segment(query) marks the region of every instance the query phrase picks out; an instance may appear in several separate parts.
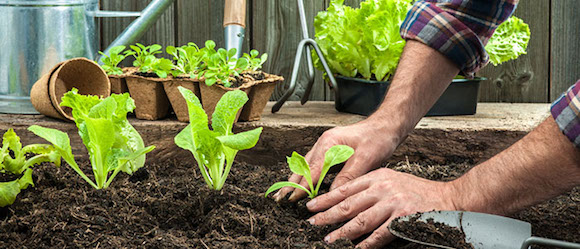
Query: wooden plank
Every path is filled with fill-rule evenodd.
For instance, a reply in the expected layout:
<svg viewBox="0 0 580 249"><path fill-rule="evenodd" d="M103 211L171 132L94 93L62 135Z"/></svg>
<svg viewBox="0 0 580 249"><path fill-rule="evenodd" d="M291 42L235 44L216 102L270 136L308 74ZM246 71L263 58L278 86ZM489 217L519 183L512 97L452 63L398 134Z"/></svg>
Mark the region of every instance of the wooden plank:
<svg viewBox="0 0 580 249"><path fill-rule="evenodd" d="M514 15L522 19L529 24L531 32L531 37L528 49L528 54L522 56L516 60L508 62L496 67L490 64L479 73L480 76L488 77L489 80L482 82L480 94L480 101L485 102L548 102L549 58L549 39L546 38L550 36L549 15L550 2L542 0L529 0L527 1L521 1Z"/></svg>
<svg viewBox="0 0 580 249"><path fill-rule="evenodd" d="M580 1L551 1L551 22L552 26L551 45L550 51L551 55L550 71L551 75L550 82L550 100L553 101L558 97L580 78L580 42L578 42L578 32L580 29L580 17L577 12L580 8Z"/></svg>
<svg viewBox="0 0 580 249"><path fill-rule="evenodd" d="M285 93L290 81L290 75L292 71L298 43L302 40L302 33L297 5L296 1L287 0L283 1L259 0L253 0L252 17L252 47L269 54L269 59L264 66L264 71L284 76L285 80L285 84L277 86L272 98L275 100L280 98ZM310 37L314 37L313 21L317 12L325 9L325 1L304 1L306 17L308 24ZM309 99L316 100L325 100L326 91L326 87L322 80L322 72L316 71L314 86ZM306 83L306 62L304 59L299 74L298 85L294 94L290 99L297 100L303 95Z"/></svg>
<svg viewBox="0 0 580 249"><path fill-rule="evenodd" d="M223 0L216 1L200 0L177 0L176 22L177 44L182 45L193 42L199 45L197 46L203 47L206 40L214 40L218 47L225 47L223 22L224 4ZM243 52L248 52L250 47L251 29L251 0L247 0L247 19L245 34L245 40L243 46Z"/></svg>
<svg viewBox="0 0 580 249"><path fill-rule="evenodd" d="M175 4L172 4L159 19L137 42L147 45L156 43L161 45L164 47L175 44L174 13ZM105 49L135 18L122 17L124 18L101 18L101 50ZM151 1L135 0L115 1L117 0L101 0L101 9L104 10L127 11L140 11L146 7ZM127 60L123 63L126 67L130 65L132 60Z"/></svg>

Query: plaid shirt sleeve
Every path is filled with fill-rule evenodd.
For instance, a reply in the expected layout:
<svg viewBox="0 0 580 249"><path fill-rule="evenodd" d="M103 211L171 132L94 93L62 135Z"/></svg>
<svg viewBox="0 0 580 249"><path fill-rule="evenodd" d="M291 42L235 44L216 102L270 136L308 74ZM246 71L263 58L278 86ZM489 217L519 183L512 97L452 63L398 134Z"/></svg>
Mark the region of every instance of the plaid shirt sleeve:
<svg viewBox="0 0 580 249"><path fill-rule="evenodd" d="M449 58L459 66L462 74L468 77L473 77L475 72L487 64L489 57L485 51L484 47L496 28L512 14L516 7L518 0L419 0L413 6L401 26L400 32L403 39L410 39L419 41L437 50Z"/></svg>
<svg viewBox="0 0 580 249"><path fill-rule="evenodd" d="M565 136L578 148L580 148L580 80L569 88L567 92L563 94L560 98L553 103L551 107L551 113L554 119L559 127L562 131Z"/></svg>

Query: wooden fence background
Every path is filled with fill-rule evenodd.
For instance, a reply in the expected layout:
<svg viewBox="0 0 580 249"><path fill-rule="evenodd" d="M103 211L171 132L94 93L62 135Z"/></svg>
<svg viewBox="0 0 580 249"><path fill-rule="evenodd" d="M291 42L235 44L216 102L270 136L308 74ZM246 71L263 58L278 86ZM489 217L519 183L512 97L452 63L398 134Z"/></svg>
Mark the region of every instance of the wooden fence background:
<svg viewBox="0 0 580 249"><path fill-rule="evenodd" d="M489 66L483 69L479 74L490 79L482 83L480 94L480 102L549 102L555 99L580 77L580 15L576 14L580 7L580 1L572 0L522 0L515 14L530 25L532 35L527 54L515 61L509 62L497 67ZM282 75L289 81L297 45L301 38L301 33L296 0L247 0L247 24L244 48L245 52L252 48L269 54L269 59L263 68L267 72ZM160 19L139 41L144 44L158 43L164 46L171 45L181 45L191 41L202 46L205 40L212 39L221 47L224 43L222 22L224 0L177 0ZM101 46L105 47L131 22L132 18L107 18L101 20ZM144 8L151 0L101 0L101 9L110 10L138 11ZM330 0L304 0L311 38L315 36L312 23L316 13L325 9ZM317 72L316 82L310 100L333 100L331 92L322 81L321 73ZM302 94L305 81L303 76L295 95L291 99L297 100ZM279 86L272 99L278 99L284 91L284 86ZM348 5L357 6L363 0L345 0ZM303 68L301 75L306 74Z"/></svg>

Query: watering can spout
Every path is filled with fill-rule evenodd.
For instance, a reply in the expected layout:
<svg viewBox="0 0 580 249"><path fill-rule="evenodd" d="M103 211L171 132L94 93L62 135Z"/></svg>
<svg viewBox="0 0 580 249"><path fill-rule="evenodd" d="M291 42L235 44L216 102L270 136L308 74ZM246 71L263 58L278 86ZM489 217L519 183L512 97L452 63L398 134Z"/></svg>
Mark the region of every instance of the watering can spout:
<svg viewBox="0 0 580 249"><path fill-rule="evenodd" d="M109 46L105 49L104 54L109 54L110 49L117 46L131 44L133 43L143 35L159 18L165 11L175 0L153 0L141 13L137 15L134 14L131 16L140 16L130 24ZM117 16L130 16L132 15L125 15L128 13L118 12L120 14L116 16L115 12L111 12L99 11L96 16L106 17ZM98 60L99 64L102 64L102 55Z"/></svg>

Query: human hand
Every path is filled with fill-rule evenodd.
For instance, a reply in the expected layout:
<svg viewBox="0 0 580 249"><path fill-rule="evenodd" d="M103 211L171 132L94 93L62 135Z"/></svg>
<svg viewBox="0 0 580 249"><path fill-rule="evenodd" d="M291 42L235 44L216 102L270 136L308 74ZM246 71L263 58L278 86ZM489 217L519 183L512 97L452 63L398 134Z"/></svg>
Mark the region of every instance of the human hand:
<svg viewBox="0 0 580 249"><path fill-rule="evenodd" d="M419 212L435 210L457 210L454 201L455 189L451 183L431 181L408 174L399 172L386 168L382 168L371 172L361 177L347 183L325 194L315 198L306 204L308 209L312 212L320 212L307 220L314 225L326 225L350 220L340 228L332 232L324 238L325 242L331 243L341 238L346 238L352 240L356 239L365 234L371 233L370 236L357 245L357 248L379 248L391 242L395 238L389 231L387 226L395 218Z"/></svg>
<svg viewBox="0 0 580 249"><path fill-rule="evenodd" d="M342 127L337 127L324 132L310 151L306 154L305 159L309 162L313 184L316 184L320 175L324 160L324 156L327 150L335 145L347 145L353 148L355 152L335 178L330 188L332 190L366 173L371 170L379 167L382 162L392 155L400 140L389 132L382 129L375 123L363 121L353 125ZM294 191L289 198L290 202L298 200L308 195L302 190L289 187L284 187L277 192L274 196L275 200L279 201L285 197L289 192ZM308 182L301 176L296 174L292 174L288 181L297 183L308 189Z"/></svg>

